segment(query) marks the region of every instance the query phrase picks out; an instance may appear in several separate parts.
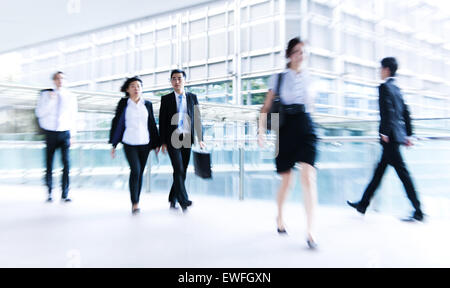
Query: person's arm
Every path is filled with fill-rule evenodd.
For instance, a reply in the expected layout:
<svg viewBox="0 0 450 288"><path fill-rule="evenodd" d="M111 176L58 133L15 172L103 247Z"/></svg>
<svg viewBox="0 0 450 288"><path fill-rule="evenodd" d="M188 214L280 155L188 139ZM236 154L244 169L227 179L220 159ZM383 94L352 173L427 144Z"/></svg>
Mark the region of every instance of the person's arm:
<svg viewBox="0 0 450 288"><path fill-rule="evenodd" d="M282 74L273 74L269 80L269 88L264 101L263 106L261 109L260 114L258 120L258 131L259 139L258 139L261 145L263 140L261 137L266 134L267 129L267 117L269 112L270 114L272 104L276 95L276 93L279 93L280 87L279 83L278 83L281 79L282 78Z"/></svg>
<svg viewBox="0 0 450 288"><path fill-rule="evenodd" d="M405 145L408 146L412 146L413 144L413 143L410 136L414 135L413 134L413 130L411 121L410 112L407 105L403 102L403 117L405 122L405 126L407 134L407 136Z"/></svg>
<svg viewBox="0 0 450 288"><path fill-rule="evenodd" d="M404 107L403 112L403 118L404 118L407 135L408 136L412 136L413 134L413 129L411 120L410 113L408 106L404 103L403 104Z"/></svg>
<svg viewBox="0 0 450 288"><path fill-rule="evenodd" d="M152 104L153 103L149 102L149 113L150 131L151 131L150 134L152 144L152 148L155 149L155 152L157 155L160 149L160 139L157 127L156 126L156 121L154 117Z"/></svg>
<svg viewBox="0 0 450 288"><path fill-rule="evenodd" d="M196 134L197 140L197 141L202 149L206 147L203 141L203 135L201 118L200 107L198 101L198 100L195 94L191 94L192 96L194 107L194 133Z"/></svg>
<svg viewBox="0 0 450 288"><path fill-rule="evenodd" d="M167 104L166 97L162 96L160 104L159 117L159 133L160 137L161 151L166 154L167 148L167 144L166 142L168 130L168 109Z"/></svg>
<svg viewBox="0 0 450 288"><path fill-rule="evenodd" d="M264 134L266 133L267 121L267 115L270 111L273 101L275 97L275 93L271 90L269 90L266 95L266 97L262 108L260 113L258 129L258 134Z"/></svg>
<svg viewBox="0 0 450 288"><path fill-rule="evenodd" d="M120 128L119 126L123 112L123 107L124 103L122 98L117 105L115 115L112 121L112 123L110 131L109 141L108 142L112 144L111 156L114 160L115 156L115 153L117 145L120 140L116 139L117 138L116 134L119 133L116 131Z"/></svg>
<svg viewBox="0 0 450 288"><path fill-rule="evenodd" d="M74 140L77 133L77 129L78 109L78 104L77 97L75 94L71 94L72 100L71 98L72 101L70 109L71 109L70 114L71 112L71 122L72 120L70 133L71 137L71 145L73 142L73 138Z"/></svg>
<svg viewBox="0 0 450 288"><path fill-rule="evenodd" d="M265 137L267 125L267 116L270 111L273 101L275 97L275 93L271 90L269 90L266 95L266 97L258 119L258 134L257 132L258 140L258 144L260 147L264 147Z"/></svg>
<svg viewBox="0 0 450 288"><path fill-rule="evenodd" d="M380 119L380 130L379 132L384 142L389 142L389 136L391 132L394 125L393 122L395 110L392 100L392 95L388 88L387 88L385 84L381 84L379 88L379 99Z"/></svg>
<svg viewBox="0 0 450 288"><path fill-rule="evenodd" d="M51 102L56 100L56 96L51 93L55 93L54 92L50 90L42 90L40 93L35 111L36 117L40 118L50 113L52 109L52 105L49 105Z"/></svg>

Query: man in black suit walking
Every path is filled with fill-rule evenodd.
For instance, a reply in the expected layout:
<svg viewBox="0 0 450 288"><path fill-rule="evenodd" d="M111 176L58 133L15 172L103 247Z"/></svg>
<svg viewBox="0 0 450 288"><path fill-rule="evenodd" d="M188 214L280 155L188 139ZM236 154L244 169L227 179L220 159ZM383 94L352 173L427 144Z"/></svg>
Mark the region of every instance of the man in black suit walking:
<svg viewBox="0 0 450 288"><path fill-rule="evenodd" d="M172 93L162 96L159 117L159 126L161 141L161 151L164 153L168 152L173 169L173 184L171 188L169 196L170 208L176 209L176 201L180 204L184 212L193 204L189 199L185 186L186 175L191 153L191 147L194 142L194 135L196 134L198 142L201 148L205 147L202 136L202 128L198 101L196 95L185 91L184 86L185 86L186 74L183 70L176 69L171 72L171 83L174 90Z"/></svg>
<svg viewBox="0 0 450 288"><path fill-rule="evenodd" d="M379 97L380 123L379 130L383 151L381 159L376 169L373 177L366 189L360 201L354 203L347 201L348 204L359 212L364 214L370 203L370 201L379 185L388 164L394 167L405 188L407 195L415 210L412 216L406 219L406 221L422 221L424 216L411 178L400 152L400 145L412 146L412 142L409 138L412 134L412 129L410 115L408 108L405 104L400 90L395 83L395 76L398 66L396 59L392 57L388 57L381 60L381 78L386 81L379 86Z"/></svg>

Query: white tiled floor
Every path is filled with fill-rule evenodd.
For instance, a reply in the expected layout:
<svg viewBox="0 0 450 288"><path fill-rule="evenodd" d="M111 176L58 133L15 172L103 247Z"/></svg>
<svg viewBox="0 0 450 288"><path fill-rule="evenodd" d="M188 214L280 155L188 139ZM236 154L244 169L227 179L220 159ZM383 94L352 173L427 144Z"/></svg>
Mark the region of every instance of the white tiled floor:
<svg viewBox="0 0 450 288"><path fill-rule="evenodd" d="M304 237L304 211L301 204L287 203L285 219L289 235L284 237L277 235L275 223L276 208L275 202L250 200L243 201L205 196L193 196L194 205L187 214L169 211L166 194L142 194L141 199L141 215L132 216L128 192L81 190L72 190L73 203L63 204L57 199L51 204L45 203L45 187L27 186L0 186L0 267L249 267L253 268L266 267L450 267L450 220L428 218L427 223L403 223L393 216L369 212L363 218L350 208L319 207L317 211L317 232L319 247L317 251L308 251Z"/></svg>

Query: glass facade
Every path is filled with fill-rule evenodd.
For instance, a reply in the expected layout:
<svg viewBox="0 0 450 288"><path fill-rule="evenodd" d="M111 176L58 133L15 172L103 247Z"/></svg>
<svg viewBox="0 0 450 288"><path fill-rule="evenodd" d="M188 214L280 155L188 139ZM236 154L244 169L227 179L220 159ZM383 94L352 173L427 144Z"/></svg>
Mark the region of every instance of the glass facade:
<svg viewBox="0 0 450 288"><path fill-rule="evenodd" d="M396 56L401 64L398 74L401 87L404 91L414 117L450 117L449 95L450 91L450 51L448 15L427 1L370 0L366 1L345 0L341 1L303 0L230 0L212 2L85 33L19 49L16 53L18 67L11 70L15 77L9 77L20 83L32 85L45 85L50 82L49 76L56 70L66 71L71 88L78 90L107 91L117 92L124 77L138 74L144 81L144 89L151 95L161 96L170 88L169 71L175 68L184 68L188 75L188 87L203 101L234 104L255 105L261 104L267 89L267 79L271 74L281 71L285 65L284 52L286 43L291 37L300 36L308 42L307 65L317 83L316 113L368 119L377 117L376 88L379 82L379 59L388 56Z"/></svg>

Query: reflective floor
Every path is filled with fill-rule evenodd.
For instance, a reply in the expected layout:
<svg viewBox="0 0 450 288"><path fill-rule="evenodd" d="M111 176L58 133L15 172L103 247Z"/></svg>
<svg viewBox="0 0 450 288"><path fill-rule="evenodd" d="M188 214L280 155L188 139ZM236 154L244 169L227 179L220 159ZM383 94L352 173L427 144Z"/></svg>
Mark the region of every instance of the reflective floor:
<svg viewBox="0 0 450 288"><path fill-rule="evenodd" d="M450 219L431 215L426 223L405 223L398 220L399 215L377 213L371 210L363 218L350 208L322 206L317 209L317 235L319 247L317 251L308 251L305 239L304 209L300 203L293 202L287 203L285 220L289 236L278 236L275 225L276 206L274 201L262 200L246 200L242 202L233 199L199 195L193 196L194 206L186 213L168 211L167 195L160 193L142 194L141 199L141 214L132 217L128 191L72 190L73 202L68 204L61 203L56 195L53 203L45 203L45 188L41 186L3 186L0 190L0 267L256 267L450 267L450 224Z"/></svg>

